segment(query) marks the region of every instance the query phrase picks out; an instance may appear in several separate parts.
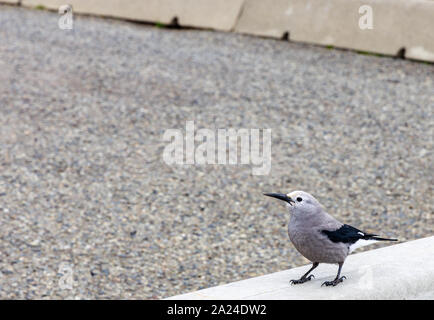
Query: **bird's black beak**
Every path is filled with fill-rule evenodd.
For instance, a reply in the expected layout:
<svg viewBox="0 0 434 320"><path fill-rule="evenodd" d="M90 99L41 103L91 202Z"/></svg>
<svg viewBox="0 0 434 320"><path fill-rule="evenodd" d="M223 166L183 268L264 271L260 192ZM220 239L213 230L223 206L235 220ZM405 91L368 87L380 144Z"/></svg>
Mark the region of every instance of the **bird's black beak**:
<svg viewBox="0 0 434 320"><path fill-rule="evenodd" d="M296 203L295 202L292 198L287 196L286 194L276 193L264 193L264 195L271 197L273 197L286 202L292 205L292 203Z"/></svg>

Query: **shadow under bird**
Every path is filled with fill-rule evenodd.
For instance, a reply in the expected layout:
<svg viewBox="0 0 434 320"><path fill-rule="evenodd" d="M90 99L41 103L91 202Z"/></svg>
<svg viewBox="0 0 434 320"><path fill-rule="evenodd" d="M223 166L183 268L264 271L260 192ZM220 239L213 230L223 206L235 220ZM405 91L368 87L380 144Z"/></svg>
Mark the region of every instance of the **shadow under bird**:
<svg viewBox="0 0 434 320"><path fill-rule="evenodd" d="M290 213L290 219L288 227L288 234L291 241L297 250L305 257L313 263L312 268L298 280L291 280L290 284L300 284L311 280L314 276L309 274L321 263L338 264L338 272L336 278L331 281L326 281L321 285L331 286L335 286L346 278L345 276L340 277L342 267L346 258L351 252L360 247L380 241L397 241L397 239L390 239L378 237L378 235L364 232L349 225L341 223L326 212L318 201L313 196L306 192L302 191L295 191L288 194L274 193L265 193L264 195L275 198L286 202Z"/></svg>

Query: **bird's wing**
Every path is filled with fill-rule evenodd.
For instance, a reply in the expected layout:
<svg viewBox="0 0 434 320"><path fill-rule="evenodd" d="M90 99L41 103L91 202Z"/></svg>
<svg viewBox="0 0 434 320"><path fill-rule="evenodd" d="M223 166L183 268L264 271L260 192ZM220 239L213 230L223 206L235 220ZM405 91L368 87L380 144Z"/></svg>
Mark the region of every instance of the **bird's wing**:
<svg viewBox="0 0 434 320"><path fill-rule="evenodd" d="M346 243L349 247L351 252L357 248L366 245L379 241L397 241L397 239L378 238L376 234L369 234L349 225L345 224L339 228L335 230L321 230L321 232L327 236L330 241L337 243Z"/></svg>
<svg viewBox="0 0 434 320"><path fill-rule="evenodd" d="M332 242L340 242L352 244L361 239L370 240L377 235L371 234L367 234L358 229L346 224L344 224L339 228L335 230L321 230L321 232L327 236Z"/></svg>

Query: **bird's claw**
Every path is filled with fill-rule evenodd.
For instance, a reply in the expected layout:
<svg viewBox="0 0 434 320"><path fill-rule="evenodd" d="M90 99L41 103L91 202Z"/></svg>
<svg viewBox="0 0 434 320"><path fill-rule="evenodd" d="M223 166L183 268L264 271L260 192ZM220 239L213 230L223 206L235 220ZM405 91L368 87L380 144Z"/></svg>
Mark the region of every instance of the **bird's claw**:
<svg viewBox="0 0 434 320"><path fill-rule="evenodd" d="M314 279L314 275L309 275L308 277L297 279L299 280L289 280L290 284L301 284L311 280L313 277Z"/></svg>
<svg viewBox="0 0 434 320"><path fill-rule="evenodd" d="M338 278L332 281L326 281L320 286L335 286L341 282L343 282L344 278L345 279L347 278L344 276L340 277L342 278Z"/></svg>

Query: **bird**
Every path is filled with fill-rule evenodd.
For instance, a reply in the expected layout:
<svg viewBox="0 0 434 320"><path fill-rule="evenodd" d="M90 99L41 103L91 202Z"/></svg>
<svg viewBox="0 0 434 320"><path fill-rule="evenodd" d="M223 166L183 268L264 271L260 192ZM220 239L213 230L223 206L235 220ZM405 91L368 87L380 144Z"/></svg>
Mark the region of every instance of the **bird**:
<svg viewBox="0 0 434 320"><path fill-rule="evenodd" d="M335 286L343 281L346 277L340 276L343 265L347 256L357 248L380 241L398 241L398 239L381 238L376 234L364 232L352 226L342 223L327 213L319 201L310 194L303 191L294 191L287 194L279 193L264 193L265 196L272 197L284 201L289 209L290 215L290 220L288 226L288 234L291 241L297 250L305 257L312 262L312 267L300 279L290 280L290 284L301 284L311 280L315 276L309 275L320 263L333 264L338 264L338 270L335 280L323 282L321 286Z"/></svg>

